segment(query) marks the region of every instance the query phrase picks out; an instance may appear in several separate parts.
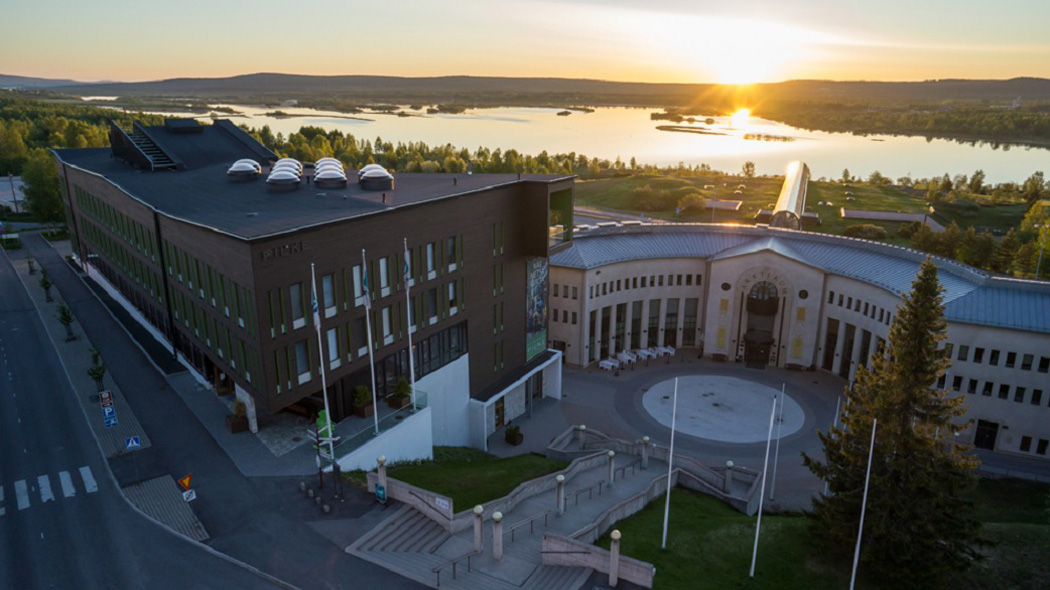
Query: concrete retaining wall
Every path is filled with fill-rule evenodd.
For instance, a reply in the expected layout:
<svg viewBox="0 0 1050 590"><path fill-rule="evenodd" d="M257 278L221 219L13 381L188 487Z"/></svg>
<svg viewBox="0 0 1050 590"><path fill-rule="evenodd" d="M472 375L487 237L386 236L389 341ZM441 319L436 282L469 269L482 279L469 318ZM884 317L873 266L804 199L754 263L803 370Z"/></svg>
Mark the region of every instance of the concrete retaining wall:
<svg viewBox="0 0 1050 590"><path fill-rule="evenodd" d="M610 552L596 546L557 535L545 533L542 540L542 563L545 565L589 568L608 575L611 557ZM621 555L619 559L618 575L619 579L651 589L656 569L652 564Z"/></svg>
<svg viewBox="0 0 1050 590"><path fill-rule="evenodd" d="M394 499L411 506L429 518L447 531L452 532L453 503L451 498L411 485L399 480L387 477L387 483L386 494L388 499ZM378 474L370 471L367 475L368 489L370 493L375 493L375 485L378 480Z"/></svg>

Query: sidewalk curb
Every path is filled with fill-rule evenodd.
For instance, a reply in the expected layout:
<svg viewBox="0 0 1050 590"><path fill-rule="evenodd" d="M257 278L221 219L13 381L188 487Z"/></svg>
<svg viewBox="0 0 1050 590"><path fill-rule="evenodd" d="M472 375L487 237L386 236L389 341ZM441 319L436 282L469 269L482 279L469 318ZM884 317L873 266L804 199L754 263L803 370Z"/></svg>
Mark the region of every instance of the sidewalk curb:
<svg viewBox="0 0 1050 590"><path fill-rule="evenodd" d="M159 529L198 547L211 554L243 569L278 587L285 588L289 590L301 590L297 587L277 578L251 565L241 561L221 552L206 544L197 541L168 527L150 516L129 500L114 475L103 450L101 442L94 428L90 428L90 419L82 404L78 404L82 413L89 426L92 436L106 467L106 472L110 480L119 492L119 496L130 508L141 516L147 521L156 525ZM72 378L57 345L49 332L45 329L45 333L61 364L68 383L72 390L76 391ZM45 321L39 308L33 299L34 309L41 323ZM5 259L14 267L14 263L11 259L6 250L3 250ZM29 294L24 283L20 282L24 290ZM54 248L48 241L48 247ZM84 334L85 341L88 336Z"/></svg>

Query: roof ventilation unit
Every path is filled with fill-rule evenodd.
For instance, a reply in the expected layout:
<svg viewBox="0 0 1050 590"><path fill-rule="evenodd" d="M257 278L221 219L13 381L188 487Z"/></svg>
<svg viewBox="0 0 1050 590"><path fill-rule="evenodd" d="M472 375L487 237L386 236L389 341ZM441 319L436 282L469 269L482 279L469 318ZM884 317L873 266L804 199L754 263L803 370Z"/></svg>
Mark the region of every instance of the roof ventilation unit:
<svg viewBox="0 0 1050 590"><path fill-rule="evenodd" d="M257 161L250 159L242 159L237 161L227 170L227 174L230 180L237 181L254 180L261 174L262 170L261 166Z"/></svg>
<svg viewBox="0 0 1050 590"><path fill-rule="evenodd" d="M372 191L388 191L394 189L394 178L388 171L378 164L369 164L362 168L358 173L360 186L365 190Z"/></svg>

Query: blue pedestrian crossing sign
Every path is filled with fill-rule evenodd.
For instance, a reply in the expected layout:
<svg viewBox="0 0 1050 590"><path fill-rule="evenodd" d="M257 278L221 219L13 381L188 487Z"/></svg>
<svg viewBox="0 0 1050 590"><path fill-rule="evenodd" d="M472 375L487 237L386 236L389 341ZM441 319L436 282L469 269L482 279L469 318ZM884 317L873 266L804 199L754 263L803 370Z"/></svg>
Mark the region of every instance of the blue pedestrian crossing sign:
<svg viewBox="0 0 1050 590"><path fill-rule="evenodd" d="M141 444L140 443L140 437L137 436L127 437L125 443L127 450L131 450L135 449L140 448Z"/></svg>

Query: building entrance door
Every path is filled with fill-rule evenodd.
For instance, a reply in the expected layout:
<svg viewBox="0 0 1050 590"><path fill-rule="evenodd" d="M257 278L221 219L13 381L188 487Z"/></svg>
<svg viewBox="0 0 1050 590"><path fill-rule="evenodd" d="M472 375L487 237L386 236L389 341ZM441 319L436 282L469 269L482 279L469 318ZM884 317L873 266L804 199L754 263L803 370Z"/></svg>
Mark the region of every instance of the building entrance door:
<svg viewBox="0 0 1050 590"><path fill-rule="evenodd" d="M744 337L745 345L745 361L747 366L755 368L764 368L769 361L771 352L776 343L773 333L777 311L779 307L779 300L777 288L774 284L767 281L762 281L753 286L747 298L747 330Z"/></svg>
<svg viewBox="0 0 1050 590"><path fill-rule="evenodd" d="M505 421L505 405L504 398L501 398L497 400L494 406L495 420L495 427L498 428L504 425Z"/></svg>
<svg viewBox="0 0 1050 590"><path fill-rule="evenodd" d="M978 420L976 430L974 442L974 447L990 450L994 450L999 427L999 423L990 422L982 420Z"/></svg>

